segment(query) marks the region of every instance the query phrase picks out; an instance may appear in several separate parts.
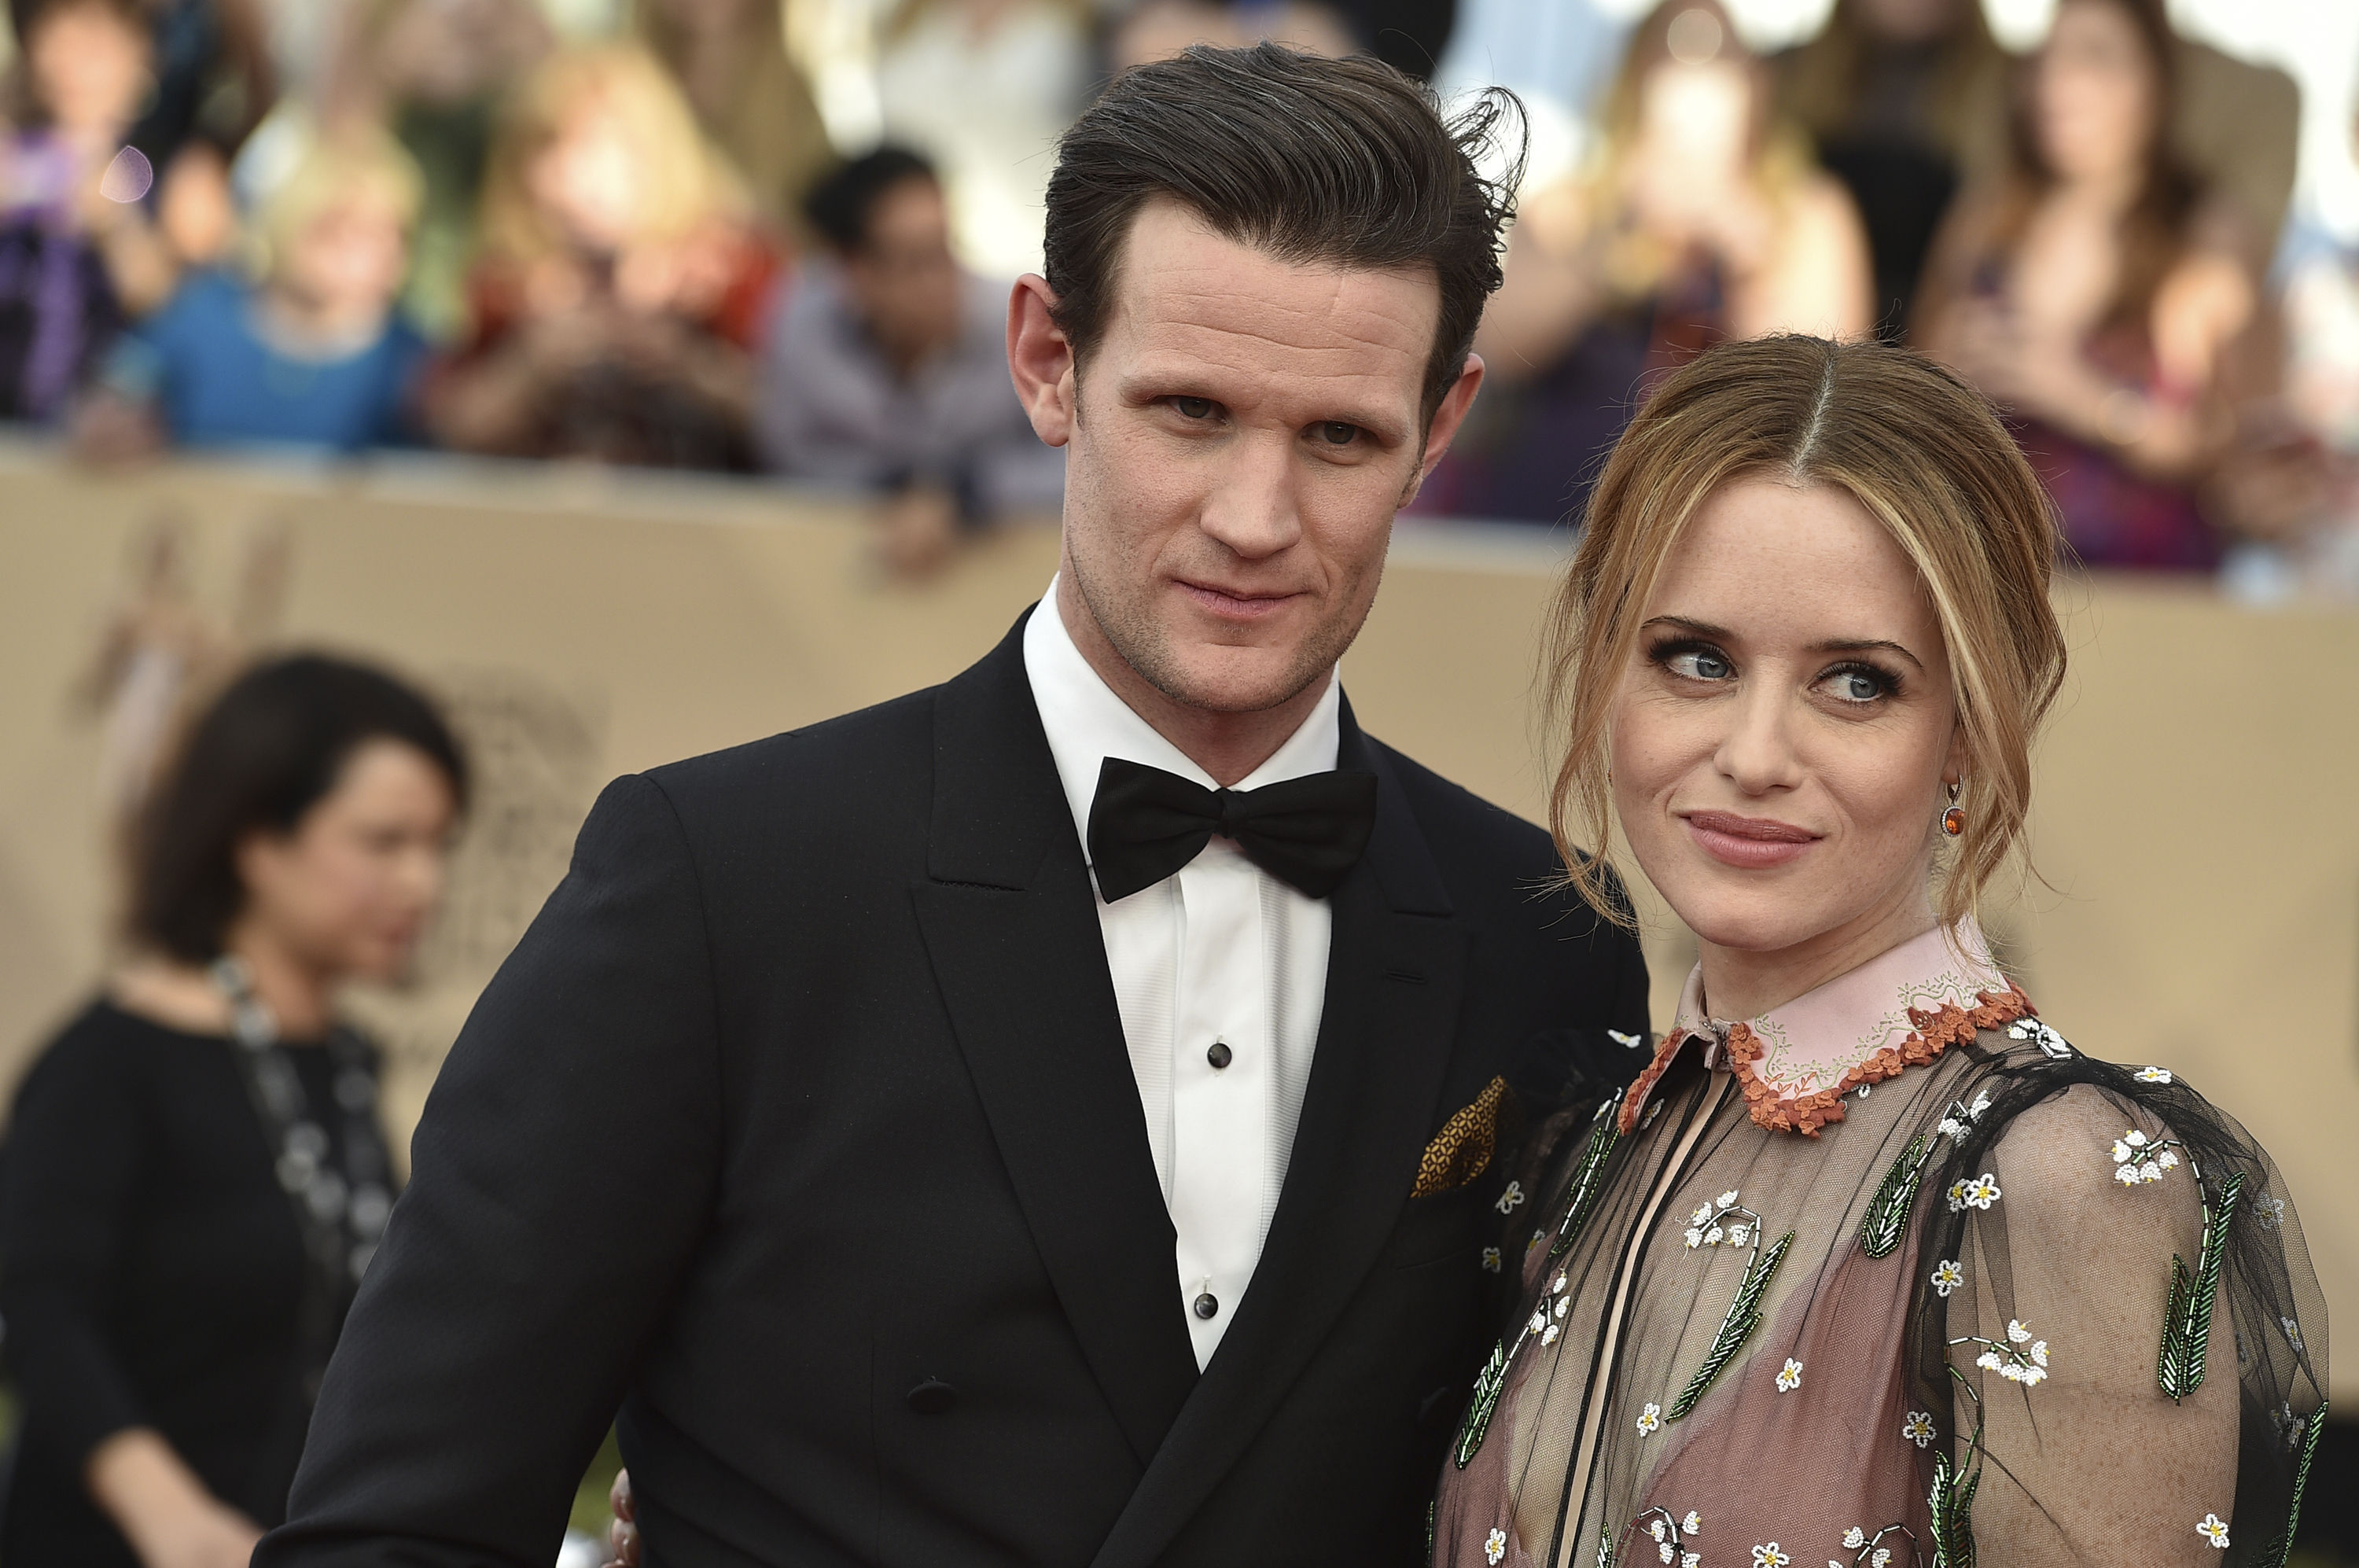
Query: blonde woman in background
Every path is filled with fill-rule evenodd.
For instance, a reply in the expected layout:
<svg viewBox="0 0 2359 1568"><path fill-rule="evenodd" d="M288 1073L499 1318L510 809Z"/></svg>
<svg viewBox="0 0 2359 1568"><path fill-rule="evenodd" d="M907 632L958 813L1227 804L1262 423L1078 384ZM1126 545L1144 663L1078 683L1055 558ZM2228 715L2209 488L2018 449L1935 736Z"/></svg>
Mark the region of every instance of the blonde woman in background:
<svg viewBox="0 0 2359 1568"><path fill-rule="evenodd" d="M120 459L161 445L286 444L348 451L415 439L413 393L428 344L396 308L423 186L416 167L388 134L359 126L312 148L268 197L256 224L255 279L212 269L191 274L170 301L117 342L75 420L77 442L87 456Z"/></svg>
<svg viewBox="0 0 2359 1568"><path fill-rule="evenodd" d="M638 34L676 79L704 132L745 179L755 210L780 234L799 229L798 202L832 153L806 76L787 53L781 0L638 0L634 15Z"/></svg>
<svg viewBox="0 0 2359 1568"><path fill-rule="evenodd" d="M1877 344L1779 337L1716 347L1662 382L1606 464L1553 619L1546 665L1563 743L1550 811L1559 844L1625 837L1638 866L1700 943L1671 1029L1632 1083L1568 1126L1507 1251L1522 1262L1523 1305L1479 1380L1443 1470L1433 1562L1447 1568L1742 1564L1762 1568L2283 1563L2329 1388L2324 1306L2281 1173L2243 1129L2163 1066L2114 1066L2044 1022L1983 941L1976 913L2020 862L2038 728L2062 682L2067 649L2049 597L2057 532L2039 485L1989 404L1929 361ZM2099 1015L2081 1042L2137 1062L2153 1042L2112 1036ZM1576 882L1610 909L1605 860L1567 855Z"/></svg>
<svg viewBox="0 0 2359 1568"><path fill-rule="evenodd" d="M1047 184L1058 139L1082 106L1091 73L1086 14L1075 0L905 0L886 27L876 72L885 139L925 154L942 173L959 257L972 270L1003 281L1039 269Z"/></svg>
<svg viewBox="0 0 2359 1568"><path fill-rule="evenodd" d="M574 456L647 466L743 467L756 343L780 258L758 229L741 180L703 136L677 84L643 47L616 42L560 51L528 77L504 114L486 177L479 255L470 283L473 324L466 342L429 381L425 409L433 433L451 447L516 456Z"/></svg>
<svg viewBox="0 0 2359 1568"><path fill-rule="evenodd" d="M1527 195L1510 241L1504 286L1486 313L1477 342L1504 406L1438 470L1420 504L1424 510L1551 522L1565 517L1621 430L1640 381L1716 341L1795 329L1849 338L1870 328L1869 258L1857 214L1839 184L1813 166L1801 137L1776 117L1767 69L1743 46L1718 0L1668 0L1637 27L1607 103L1599 153L1579 178Z"/></svg>

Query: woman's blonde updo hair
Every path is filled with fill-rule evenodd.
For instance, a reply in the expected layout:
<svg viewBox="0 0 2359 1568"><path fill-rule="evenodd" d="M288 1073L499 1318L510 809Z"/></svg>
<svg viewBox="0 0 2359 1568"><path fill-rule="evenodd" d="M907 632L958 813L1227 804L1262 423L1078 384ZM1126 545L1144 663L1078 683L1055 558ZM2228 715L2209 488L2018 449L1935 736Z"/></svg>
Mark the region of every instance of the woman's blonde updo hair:
<svg viewBox="0 0 2359 1568"><path fill-rule="evenodd" d="M1764 475L1843 489L1886 528L1915 566L1939 619L1951 663L1966 757L1961 800L1966 823L1935 898L1945 926L1974 914L1982 896L2021 845L2029 802L2031 743L2062 681L2066 648L2048 593L2060 536L2039 482L1987 401L1954 376L1922 356L1876 343L1784 335L1721 344L1701 354L1654 388L1608 458L1590 499L1583 533L1545 633L1544 688L1563 755L1550 790L1549 823L1575 886L1598 908L1626 924L1631 919L1606 870L1613 811L1608 775L1611 715L1650 597L1673 545L1709 494L1739 476ZM1584 857L1571 847L1584 841L1598 852Z"/></svg>

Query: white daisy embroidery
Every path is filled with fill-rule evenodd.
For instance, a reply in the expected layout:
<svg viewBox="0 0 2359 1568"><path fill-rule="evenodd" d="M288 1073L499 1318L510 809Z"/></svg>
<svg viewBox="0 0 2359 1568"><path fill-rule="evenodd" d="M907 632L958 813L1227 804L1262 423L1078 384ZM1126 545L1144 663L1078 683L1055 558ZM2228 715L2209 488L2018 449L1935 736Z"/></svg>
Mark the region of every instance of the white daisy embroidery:
<svg viewBox="0 0 2359 1568"><path fill-rule="evenodd" d="M1680 1529L1683 1536L1690 1536L1700 1533L1700 1518L1697 1511L1691 1509L1680 1522Z"/></svg>
<svg viewBox="0 0 2359 1568"><path fill-rule="evenodd" d="M2204 1537L2214 1549L2225 1551L2230 1543L2227 1524L2208 1511L2206 1517L2195 1526L2197 1532Z"/></svg>
<svg viewBox="0 0 2359 1568"><path fill-rule="evenodd" d="M2002 1192L1995 1180L1995 1172L1986 1172L1980 1176L1954 1183L1949 1192L1951 1211L1954 1213L1968 1207L1987 1211L2002 1197Z"/></svg>
<svg viewBox="0 0 2359 1568"><path fill-rule="evenodd" d="M2044 1055L2051 1059L2065 1059L2073 1054L2072 1048L2053 1029L2037 1019L2026 1018L2011 1024L2006 1031L2010 1038L2036 1043Z"/></svg>
<svg viewBox="0 0 2359 1568"><path fill-rule="evenodd" d="M1684 1231L1684 1239L1686 1247L1690 1249L1698 1248L1702 1245L1703 1232L1700 1227L1690 1226Z"/></svg>
<svg viewBox="0 0 2359 1568"><path fill-rule="evenodd" d="M1930 1277L1930 1282L1940 1297L1945 1299L1956 1289L1962 1286L1963 1281L1961 1260L1940 1260Z"/></svg>
<svg viewBox="0 0 2359 1568"><path fill-rule="evenodd" d="M1748 1226L1742 1225L1736 1225L1727 1227L1726 1239L1731 1245L1741 1247L1747 1245L1750 1233Z"/></svg>
<svg viewBox="0 0 2359 1568"><path fill-rule="evenodd" d="M2305 1351L2301 1333L2297 1320L2291 1317L2281 1317L2281 1323L2290 1345L2299 1354Z"/></svg>
<svg viewBox="0 0 2359 1568"><path fill-rule="evenodd" d="M2266 1191L2256 1192L2251 1201L2256 1212L2256 1221L2266 1228L2276 1228L2282 1225L2287 1206L2282 1199L2272 1197Z"/></svg>
<svg viewBox="0 0 2359 1568"><path fill-rule="evenodd" d="M1503 1268L1503 1260L1501 1249L1496 1247L1487 1247L1483 1249L1481 1263L1482 1268L1485 1271L1496 1274L1501 1272Z"/></svg>
<svg viewBox="0 0 2359 1568"><path fill-rule="evenodd" d="M1790 1391L1799 1387L1801 1380L1802 1364L1799 1360L1788 1357L1776 1378L1777 1388L1781 1392Z"/></svg>
<svg viewBox="0 0 2359 1568"><path fill-rule="evenodd" d="M1893 1556L1892 1548L1878 1548L1871 1557L1871 1568L1886 1568Z"/></svg>
<svg viewBox="0 0 2359 1568"><path fill-rule="evenodd" d="M1845 1549L1856 1551L1864 1547L1866 1541L1866 1534L1863 1528L1855 1525L1847 1530L1843 1539L1843 1544Z"/></svg>
<svg viewBox="0 0 2359 1568"><path fill-rule="evenodd" d="M1904 1423L1901 1434L1905 1440L1912 1442L1921 1449L1928 1447L1936 1436L1930 1412L1911 1410Z"/></svg>
<svg viewBox="0 0 2359 1568"><path fill-rule="evenodd" d="M1716 1201L1717 1208L1723 1210L1734 1207L1738 1201L1738 1192L1734 1190L1731 1190L1719 1195Z"/></svg>
<svg viewBox="0 0 2359 1568"><path fill-rule="evenodd" d="M1650 1435L1661 1426L1659 1405L1651 1402L1645 1405L1636 1422L1636 1428L1642 1437Z"/></svg>
<svg viewBox="0 0 2359 1568"><path fill-rule="evenodd" d="M1636 1033L1625 1033L1609 1028L1605 1031L1610 1039L1628 1049L1636 1049L1645 1042L1646 1036L1643 1031Z"/></svg>
<svg viewBox="0 0 2359 1568"><path fill-rule="evenodd" d="M1489 1532L1484 1544L1485 1562L1495 1566L1502 1561L1506 1551L1507 1540L1505 1530L1495 1527Z"/></svg>
<svg viewBox="0 0 2359 1568"><path fill-rule="evenodd" d="M1540 1344L1544 1348L1553 1345L1560 1335L1562 1331L1559 1324L1551 1323L1543 1332L1540 1337Z"/></svg>
<svg viewBox="0 0 2359 1568"><path fill-rule="evenodd" d="M1753 1558L1755 1568L1789 1568L1791 1559L1781 1548L1778 1542L1774 1541L1763 1545L1756 1545L1753 1550Z"/></svg>
<svg viewBox="0 0 2359 1568"><path fill-rule="evenodd" d="M1511 1181L1495 1205L1498 1213L1504 1215L1510 1214L1514 1209L1526 1202L1526 1196L1518 1181Z"/></svg>
<svg viewBox="0 0 2359 1568"><path fill-rule="evenodd" d="M2139 1082L2159 1084L2170 1084L2173 1081L2173 1075L2170 1071L2158 1066L2149 1065L2141 1069L2133 1075Z"/></svg>

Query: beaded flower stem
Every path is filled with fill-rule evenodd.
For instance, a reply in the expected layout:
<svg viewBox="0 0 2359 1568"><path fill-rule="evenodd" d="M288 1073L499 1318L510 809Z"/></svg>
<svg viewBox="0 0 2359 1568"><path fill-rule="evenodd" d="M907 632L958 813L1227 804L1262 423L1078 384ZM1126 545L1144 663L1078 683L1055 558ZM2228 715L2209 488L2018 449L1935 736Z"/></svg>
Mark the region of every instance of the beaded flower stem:
<svg viewBox="0 0 2359 1568"><path fill-rule="evenodd" d="M1663 1418L1675 1422L1689 1415L1762 1320L1761 1303L1770 1280L1796 1236L1790 1230L1765 1249L1760 1245L1762 1221L1754 1212L1723 1204L1709 1215L1701 1243L1697 1238L1701 1226L1691 1226L1690 1246L1715 1245L1725 1229L1733 1241L1742 1237L1750 1244L1753 1254L1713 1341L1701 1366ZM1740 1215L1749 1222L1745 1227L1724 1226L1723 1221Z"/></svg>
<svg viewBox="0 0 2359 1568"><path fill-rule="evenodd" d="M1975 1428L1966 1445L1966 1459L1962 1463L1953 1461L1946 1447L1936 1454L1928 1497L1930 1532L1933 1547L1932 1568L1974 1568L1975 1548L1971 1527L1971 1507L1981 1478L1984 1430L1980 1398L1972 1384L1952 1363L1948 1369L1952 1379L1975 1405Z"/></svg>
<svg viewBox="0 0 2359 1568"><path fill-rule="evenodd" d="M2265 1568L2285 1568L2289 1560L2298 1529L2304 1494L2313 1458L2328 1414L2328 1401L2322 1399L2309 1421L2309 1429L2294 1480L2287 1521L2283 1533L2266 1548L2260 1560Z"/></svg>
<svg viewBox="0 0 2359 1568"><path fill-rule="evenodd" d="M1936 1146L1933 1138L1920 1134L1910 1142L1880 1181L1870 1200L1861 1225L1862 1249L1872 1258L1882 1258L1895 1252L1904 1237L1921 1182ZM1935 1134L1949 1137L1954 1144L1962 1145L1973 1126L1992 1103L1984 1092L1970 1105L1962 1100L1952 1100Z"/></svg>
<svg viewBox="0 0 2359 1568"><path fill-rule="evenodd" d="M1568 1181L1567 1207L1547 1260L1552 1264L1572 1247L1603 1188L1603 1169L1620 1139L1617 1113L1625 1092L1618 1091L1597 1109L1589 1138ZM1512 1366L1528 1337L1548 1332L1545 1313L1536 1313L1518 1334L1512 1346L1500 1340L1479 1373L1451 1454L1456 1467L1463 1469L1479 1451Z"/></svg>

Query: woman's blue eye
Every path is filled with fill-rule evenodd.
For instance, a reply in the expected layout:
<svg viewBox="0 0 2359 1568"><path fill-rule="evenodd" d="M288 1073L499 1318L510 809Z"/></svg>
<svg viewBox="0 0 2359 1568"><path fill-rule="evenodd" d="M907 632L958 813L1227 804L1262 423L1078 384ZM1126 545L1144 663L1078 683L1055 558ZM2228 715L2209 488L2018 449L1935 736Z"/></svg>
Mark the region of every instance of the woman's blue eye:
<svg viewBox="0 0 2359 1568"><path fill-rule="evenodd" d="M1192 420L1200 420L1210 417L1213 408L1212 401L1207 398L1190 397L1177 397L1171 400L1174 407L1183 417Z"/></svg>
<svg viewBox="0 0 2359 1568"><path fill-rule="evenodd" d="M1853 702L1866 702L1875 701L1886 694L1886 683L1873 673L1858 670L1837 671L1829 678L1833 693L1841 700Z"/></svg>
<svg viewBox="0 0 2359 1568"><path fill-rule="evenodd" d="M1673 654L1666 664L1672 673L1689 678L1708 681L1725 680L1731 672L1728 661L1721 655L1706 650L1690 650Z"/></svg>

